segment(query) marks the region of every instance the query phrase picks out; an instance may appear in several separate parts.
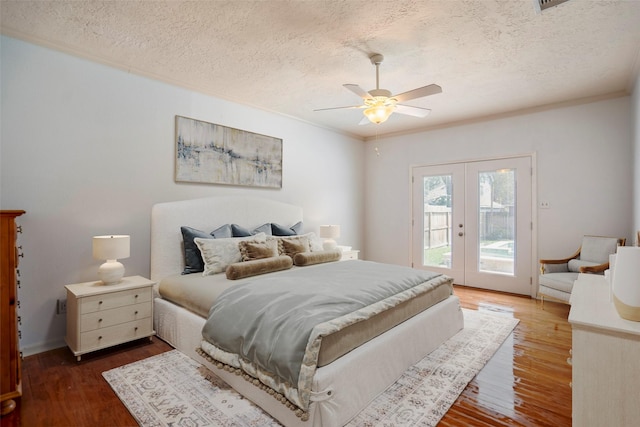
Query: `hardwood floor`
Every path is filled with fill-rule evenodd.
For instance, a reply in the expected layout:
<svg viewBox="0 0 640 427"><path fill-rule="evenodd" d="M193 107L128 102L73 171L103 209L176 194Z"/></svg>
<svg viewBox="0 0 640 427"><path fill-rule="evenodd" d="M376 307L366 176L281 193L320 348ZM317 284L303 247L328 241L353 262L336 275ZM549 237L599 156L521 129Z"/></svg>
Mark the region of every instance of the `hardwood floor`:
<svg viewBox="0 0 640 427"><path fill-rule="evenodd" d="M464 287L456 287L456 294L460 297L463 308L495 311L511 314L520 321L512 335L480 373L469 384L439 424L443 426L571 426L571 367L567 362L571 345L571 327L567 320L570 306L563 304L545 301L543 310L541 302L530 298L485 291Z"/></svg>
<svg viewBox="0 0 640 427"><path fill-rule="evenodd" d="M170 350L170 346L160 339L154 338L152 342L147 338L101 351L84 355L79 363L67 347L27 357L22 362L23 382L23 395L14 411L1 419L1 427L10 426L136 426L136 422L101 375L104 371Z"/></svg>
<svg viewBox="0 0 640 427"><path fill-rule="evenodd" d="M567 321L569 306L546 301L543 309L540 302L527 298L457 286L455 291L465 308L495 311L518 318L520 322L512 335L480 373L467 387L440 423L441 426L571 426L571 368L567 363L571 341L571 328ZM66 347L28 357L23 362L23 394L15 411L1 418L1 426L136 426L135 421L100 374L104 371L170 350L170 346L155 337L151 343L146 339L84 356L79 363Z"/></svg>

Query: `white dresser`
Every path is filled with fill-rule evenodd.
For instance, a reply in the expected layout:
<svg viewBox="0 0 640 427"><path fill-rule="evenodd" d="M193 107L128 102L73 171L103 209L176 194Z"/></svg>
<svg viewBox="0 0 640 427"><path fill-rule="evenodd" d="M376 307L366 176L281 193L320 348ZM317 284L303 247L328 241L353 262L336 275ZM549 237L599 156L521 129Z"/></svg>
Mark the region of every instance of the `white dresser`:
<svg viewBox="0 0 640 427"><path fill-rule="evenodd" d="M120 283L111 285L103 285L101 281L67 285L67 330L66 341L72 351L79 361L82 354L141 338L154 336L155 332L153 328L153 313L152 288L155 283L141 276L124 277Z"/></svg>
<svg viewBox="0 0 640 427"><path fill-rule="evenodd" d="M604 276L581 273L572 290L569 320L572 326L572 424L577 427L595 427L610 426L623 427L640 425L640 322L634 322L620 318L610 298L610 287Z"/></svg>

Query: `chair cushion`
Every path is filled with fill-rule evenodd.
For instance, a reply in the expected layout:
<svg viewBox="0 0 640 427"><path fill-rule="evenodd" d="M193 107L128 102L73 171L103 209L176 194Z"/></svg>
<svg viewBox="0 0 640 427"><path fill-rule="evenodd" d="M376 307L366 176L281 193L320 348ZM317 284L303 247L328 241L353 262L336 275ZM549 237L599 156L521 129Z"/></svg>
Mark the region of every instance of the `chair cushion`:
<svg viewBox="0 0 640 427"><path fill-rule="evenodd" d="M591 236L584 236L581 249L580 258L583 261L593 262L599 264L607 263L609 260L609 255L616 253L618 244L618 238Z"/></svg>
<svg viewBox="0 0 640 427"><path fill-rule="evenodd" d="M573 272L563 272L561 273L554 273L544 274L539 276L539 284L560 291L564 292L571 293L573 285L575 281L578 277L579 273Z"/></svg>
<svg viewBox="0 0 640 427"><path fill-rule="evenodd" d="M539 294L543 296L551 297L555 299L567 302L570 302L571 294L541 285L539 288Z"/></svg>

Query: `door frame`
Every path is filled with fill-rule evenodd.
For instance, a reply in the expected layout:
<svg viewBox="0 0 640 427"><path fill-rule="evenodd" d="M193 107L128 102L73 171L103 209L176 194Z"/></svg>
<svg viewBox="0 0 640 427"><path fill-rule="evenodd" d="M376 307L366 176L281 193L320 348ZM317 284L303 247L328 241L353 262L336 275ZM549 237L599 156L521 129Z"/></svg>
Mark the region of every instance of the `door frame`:
<svg viewBox="0 0 640 427"><path fill-rule="evenodd" d="M538 213L537 182L537 152L533 152L483 158L461 159L435 163L417 164L413 164L409 166L408 174L409 192L409 241L410 248L409 253L408 265L412 265L414 258L415 235L413 226L414 216L413 177L413 170L417 168L448 165L473 162L480 162L509 159L521 157L530 157L531 161L531 261L531 270L530 275L531 279L530 296L537 299L538 287L538 258L537 254L538 238Z"/></svg>

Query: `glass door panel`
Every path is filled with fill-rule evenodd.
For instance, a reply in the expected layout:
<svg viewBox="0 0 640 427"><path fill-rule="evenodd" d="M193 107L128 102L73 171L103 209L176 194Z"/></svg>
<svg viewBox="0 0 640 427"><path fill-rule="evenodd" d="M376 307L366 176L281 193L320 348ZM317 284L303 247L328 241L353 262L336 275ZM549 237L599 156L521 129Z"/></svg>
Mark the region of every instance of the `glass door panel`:
<svg viewBox="0 0 640 427"><path fill-rule="evenodd" d="M451 264L452 238L451 228L452 218L452 175L445 175L427 176L423 177L424 193L424 253L423 266L440 267L449 268Z"/></svg>
<svg viewBox="0 0 640 427"><path fill-rule="evenodd" d="M501 169L496 171L480 172L478 182L479 186L478 191L479 198L478 203L480 209L478 217L478 250L480 254L478 267L479 271L493 273L514 275L515 258L515 171L511 169Z"/></svg>

